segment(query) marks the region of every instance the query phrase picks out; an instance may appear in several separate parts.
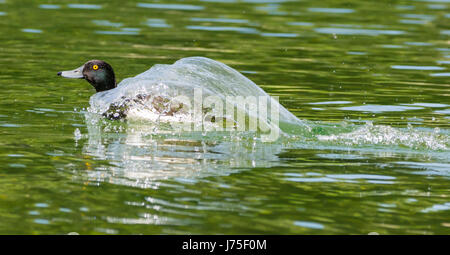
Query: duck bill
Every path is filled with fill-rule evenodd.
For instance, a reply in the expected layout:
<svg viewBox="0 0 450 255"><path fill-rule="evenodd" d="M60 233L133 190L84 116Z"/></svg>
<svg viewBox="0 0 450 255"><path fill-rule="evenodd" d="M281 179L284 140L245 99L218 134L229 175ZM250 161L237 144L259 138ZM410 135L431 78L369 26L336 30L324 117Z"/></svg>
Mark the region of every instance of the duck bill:
<svg viewBox="0 0 450 255"><path fill-rule="evenodd" d="M58 75L63 77L66 78L80 79L84 78L83 73L83 71L84 65L80 66L80 67L70 71L66 71L58 72Z"/></svg>

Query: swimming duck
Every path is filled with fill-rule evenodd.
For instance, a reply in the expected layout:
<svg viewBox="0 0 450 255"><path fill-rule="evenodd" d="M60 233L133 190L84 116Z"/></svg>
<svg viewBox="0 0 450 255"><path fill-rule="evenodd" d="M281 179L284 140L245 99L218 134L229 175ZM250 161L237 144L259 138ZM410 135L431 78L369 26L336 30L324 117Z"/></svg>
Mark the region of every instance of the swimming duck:
<svg viewBox="0 0 450 255"><path fill-rule="evenodd" d="M178 60L172 64L156 64L146 71L135 76L123 80L117 85L113 69L108 63L100 60L90 60L75 70L58 72L58 75L67 78L85 79L94 87L97 93L90 97L90 107L89 111L100 114L110 119L134 119L138 118L160 122L182 122L189 121L198 123L203 121L237 123L237 112L241 112L252 116L259 120L259 125L268 128L272 127L272 117L276 121L298 124L303 124L303 122L272 98L260 87L236 70L218 61L203 57L188 57ZM260 102L270 104L270 115L262 119L247 107L244 98L250 97L255 98ZM202 114L196 114L195 107L196 103L196 91L199 91L199 95ZM236 109L235 114L230 116L224 109L228 107L230 102L230 106ZM189 101L179 101L180 97Z"/></svg>
<svg viewBox="0 0 450 255"><path fill-rule="evenodd" d="M84 79L90 83L95 88L96 92L111 90L117 87L114 71L111 65L101 60L91 60L74 70L57 72L57 75L65 78ZM152 99L151 104L153 108L161 114L170 116L177 112L182 106L174 106L167 110L162 106L169 100L158 96L152 98L151 95L143 94L138 94L135 98L127 99L119 104L115 103L110 105L109 109L102 115L112 120L123 119L126 117L131 105L138 104L145 106L151 98Z"/></svg>

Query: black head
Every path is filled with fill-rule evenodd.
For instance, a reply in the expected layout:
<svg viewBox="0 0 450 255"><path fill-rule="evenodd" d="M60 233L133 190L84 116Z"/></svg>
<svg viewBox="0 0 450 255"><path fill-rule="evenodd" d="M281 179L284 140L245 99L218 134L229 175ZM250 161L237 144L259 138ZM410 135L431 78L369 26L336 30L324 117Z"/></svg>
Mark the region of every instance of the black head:
<svg viewBox="0 0 450 255"><path fill-rule="evenodd" d="M113 70L111 66L107 63L103 61L99 60L90 60L80 67L76 69L70 71L66 71L58 72L58 75L67 78L75 78L84 79L88 81L96 90L98 92L104 91L112 89L116 87L115 75Z"/></svg>

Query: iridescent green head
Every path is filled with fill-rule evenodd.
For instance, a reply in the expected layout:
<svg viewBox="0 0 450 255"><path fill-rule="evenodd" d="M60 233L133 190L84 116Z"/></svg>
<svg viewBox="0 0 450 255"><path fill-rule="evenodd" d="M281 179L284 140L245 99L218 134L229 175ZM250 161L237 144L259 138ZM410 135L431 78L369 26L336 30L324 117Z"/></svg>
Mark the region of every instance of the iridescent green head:
<svg viewBox="0 0 450 255"><path fill-rule="evenodd" d="M116 87L115 75L112 67L107 63L103 61L99 60L90 60L80 67L76 69L70 71L66 71L58 72L58 75L67 78L71 78L84 79L88 81L96 90L98 92L104 91L112 89Z"/></svg>

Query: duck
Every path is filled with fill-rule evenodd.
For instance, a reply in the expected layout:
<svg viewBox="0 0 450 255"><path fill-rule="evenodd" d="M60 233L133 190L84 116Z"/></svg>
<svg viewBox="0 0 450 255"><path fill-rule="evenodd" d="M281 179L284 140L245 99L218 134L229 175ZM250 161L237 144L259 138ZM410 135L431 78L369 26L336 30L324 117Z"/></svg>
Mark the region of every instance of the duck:
<svg viewBox="0 0 450 255"><path fill-rule="evenodd" d="M114 71L111 65L102 60L90 60L81 66L73 70L57 72L57 75L65 78L76 79L83 79L90 83L93 86L97 93L115 89L117 85ZM124 100L119 103L114 103L109 106L109 109L102 114L106 118L113 120L125 119L131 106L137 104L144 106L149 103L150 98L151 100L151 107L161 114L171 116L181 109L181 105L173 106L168 110L163 107L169 100L165 98L158 96L153 97L148 94L139 94L132 98L123 98Z"/></svg>
<svg viewBox="0 0 450 255"><path fill-rule="evenodd" d="M236 113L232 116L223 111L225 104L228 108L229 98L231 98L231 106L246 114L251 114L244 104L243 97L253 97L264 103L270 104L271 116L258 120L270 129L273 114L278 114L275 120L280 122L304 125L303 121L299 119L257 85L238 71L223 63L209 58L195 56L180 59L172 64L156 64L146 71L135 76L123 79L120 83L116 83L116 77L111 65L102 60L90 60L74 70L57 72L57 75L64 78L83 79L91 84L97 92L90 99L90 112L100 114L108 119L125 121L133 119L140 119L157 122L182 122L189 121L197 123L201 120L195 118L202 117L202 121L222 123L222 121L233 123L237 121ZM196 91L200 91L200 114L196 115L195 109ZM189 101L178 101L179 97L186 97ZM216 102L223 107L217 107ZM214 105L214 109L210 106Z"/></svg>

